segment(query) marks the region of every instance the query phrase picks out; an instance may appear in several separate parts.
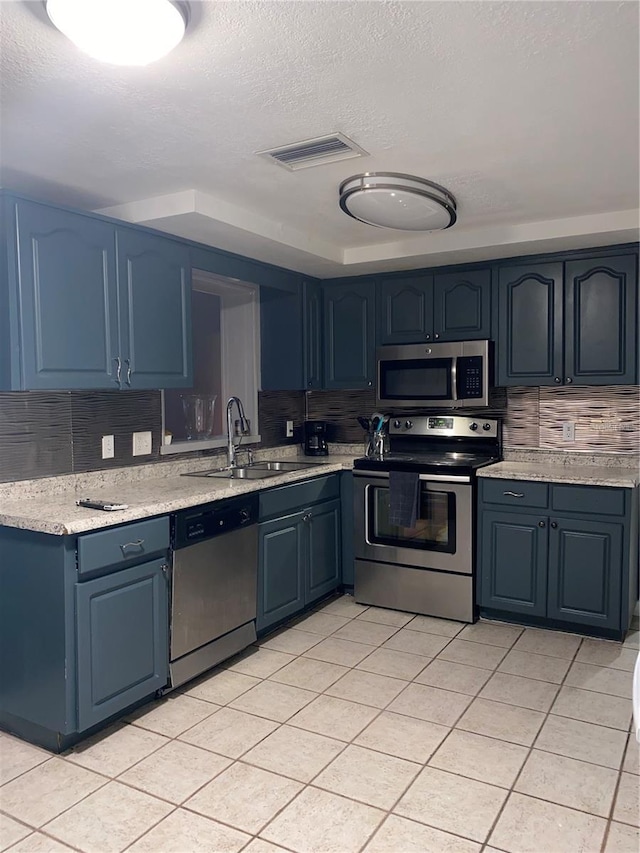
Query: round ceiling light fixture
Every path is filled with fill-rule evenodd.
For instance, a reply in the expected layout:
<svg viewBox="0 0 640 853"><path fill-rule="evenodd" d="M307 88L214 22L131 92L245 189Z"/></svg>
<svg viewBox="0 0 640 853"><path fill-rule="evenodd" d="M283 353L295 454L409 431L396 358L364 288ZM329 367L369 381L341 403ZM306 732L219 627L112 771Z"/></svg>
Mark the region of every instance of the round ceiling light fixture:
<svg viewBox="0 0 640 853"><path fill-rule="evenodd" d="M373 226L408 231L434 231L447 229L455 224L457 218L455 197L445 189L437 184L421 178L405 174L376 172L352 176L341 183L339 190L339 201L341 209L350 217Z"/></svg>
<svg viewBox="0 0 640 853"><path fill-rule="evenodd" d="M174 49L184 36L187 23L187 8L185 4L168 0L45 0L46 11L51 22L81 50L97 60L118 65L143 66L158 60Z"/></svg>

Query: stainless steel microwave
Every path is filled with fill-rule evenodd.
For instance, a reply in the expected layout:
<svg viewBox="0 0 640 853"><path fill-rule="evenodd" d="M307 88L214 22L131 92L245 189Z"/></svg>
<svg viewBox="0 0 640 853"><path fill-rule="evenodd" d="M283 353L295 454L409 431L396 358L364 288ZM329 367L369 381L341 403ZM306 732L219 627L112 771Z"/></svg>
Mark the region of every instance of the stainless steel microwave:
<svg viewBox="0 0 640 853"><path fill-rule="evenodd" d="M489 399L491 341L483 340L445 343L389 346L377 348L377 402L380 407L392 408L396 406L453 408L488 406Z"/></svg>

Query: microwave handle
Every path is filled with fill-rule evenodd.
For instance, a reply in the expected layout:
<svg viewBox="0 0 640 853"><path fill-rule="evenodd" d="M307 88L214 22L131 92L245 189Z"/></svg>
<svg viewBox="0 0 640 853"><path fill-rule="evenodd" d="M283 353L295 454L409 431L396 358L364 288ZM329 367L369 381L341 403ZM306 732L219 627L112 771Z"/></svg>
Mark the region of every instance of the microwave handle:
<svg viewBox="0 0 640 853"><path fill-rule="evenodd" d="M452 359L451 374L452 396L452 401L458 401L457 384L457 356L453 356Z"/></svg>

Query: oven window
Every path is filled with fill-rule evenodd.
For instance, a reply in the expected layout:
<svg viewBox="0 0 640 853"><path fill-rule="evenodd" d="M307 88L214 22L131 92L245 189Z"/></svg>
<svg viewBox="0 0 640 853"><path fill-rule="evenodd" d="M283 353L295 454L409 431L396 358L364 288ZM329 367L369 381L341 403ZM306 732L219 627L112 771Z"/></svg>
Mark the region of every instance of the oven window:
<svg viewBox="0 0 640 853"><path fill-rule="evenodd" d="M434 359L421 359L381 361L379 379L380 386L379 391L380 400L447 400L452 398L451 373L452 359Z"/></svg>
<svg viewBox="0 0 640 853"><path fill-rule="evenodd" d="M389 523L389 488L382 486L368 486L368 539L373 544L387 545L448 553L456 553L456 525L455 521L456 505L455 494L451 492L429 490L421 486L416 527L410 528L402 527Z"/></svg>

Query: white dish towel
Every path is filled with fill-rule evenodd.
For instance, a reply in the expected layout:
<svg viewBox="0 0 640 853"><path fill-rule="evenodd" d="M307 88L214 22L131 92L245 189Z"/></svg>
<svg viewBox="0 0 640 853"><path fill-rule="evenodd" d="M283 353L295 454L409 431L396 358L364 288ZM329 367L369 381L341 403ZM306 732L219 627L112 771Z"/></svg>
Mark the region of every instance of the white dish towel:
<svg viewBox="0 0 640 853"><path fill-rule="evenodd" d="M633 707L634 729L636 740L640 743L640 653L639 651L635 666L633 682Z"/></svg>

